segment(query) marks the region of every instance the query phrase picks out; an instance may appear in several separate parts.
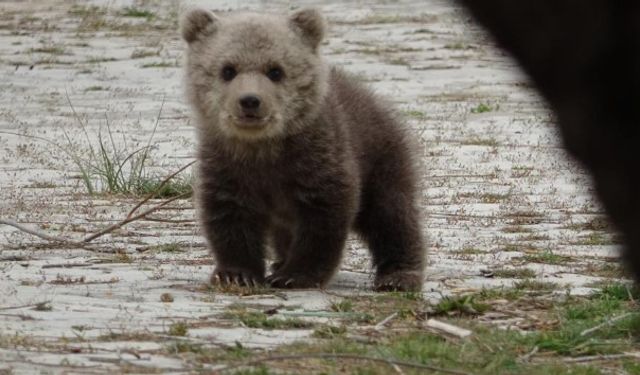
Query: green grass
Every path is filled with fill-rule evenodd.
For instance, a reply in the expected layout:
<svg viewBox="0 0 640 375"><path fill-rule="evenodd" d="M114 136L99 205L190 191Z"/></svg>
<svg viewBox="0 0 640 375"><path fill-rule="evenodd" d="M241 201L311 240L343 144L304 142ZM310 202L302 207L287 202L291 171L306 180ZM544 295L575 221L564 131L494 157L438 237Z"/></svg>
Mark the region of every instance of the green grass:
<svg viewBox="0 0 640 375"><path fill-rule="evenodd" d="M596 246L600 246L614 244L616 241L611 238L600 233L592 233L586 236L581 238L577 241L571 242L577 245Z"/></svg>
<svg viewBox="0 0 640 375"><path fill-rule="evenodd" d="M186 336L188 332L188 325L184 322L177 322L170 325L167 333L172 336Z"/></svg>
<svg viewBox="0 0 640 375"><path fill-rule="evenodd" d="M266 353L244 353L245 357L234 360L218 349L206 356L211 363L217 363L212 358L237 364L262 358L252 367L241 367L236 370L266 373L290 373L291 369L303 368L316 374L382 374L397 373L388 361L407 362L473 374L529 374L533 375L574 374L586 375L607 374L606 369L623 369L632 375L640 370L640 366L631 359L614 359L580 363L568 363L564 359L583 356L638 352L640 345L636 338L640 332L640 315L637 310L636 297L640 297L640 290L629 285L617 283L606 285L599 291L587 297L562 296L553 302L544 304L533 314L537 317L535 327L528 332L497 328L477 321L475 317L492 310L494 300L508 300L507 305L501 304L502 309L511 307L513 311L532 309L532 300L523 289L548 289L551 285L530 280L516 288L491 289L465 296L453 296L444 299L431 310L443 312L438 319L472 330L472 337L462 340L452 340L420 328L425 317L418 312L426 307L426 302L420 299L405 298L399 294L385 294L352 298L352 311L367 311L375 316L374 321L378 321L390 311L407 310L415 313L399 315L392 322L397 329L389 328L371 335L369 341L355 341L349 338L351 333L363 333L351 325L318 325L314 332L315 341L290 344ZM416 369L398 364L404 374L441 373L434 370ZM355 358L313 358L320 353L327 355L351 355ZM272 361L268 357L284 355L292 358ZM366 357L382 359L378 362L368 361Z"/></svg>
<svg viewBox="0 0 640 375"><path fill-rule="evenodd" d="M353 305L353 301L352 301L348 299L343 299L343 300L336 302L332 303L331 306L331 310L335 312L352 312L354 307Z"/></svg>
<svg viewBox="0 0 640 375"><path fill-rule="evenodd" d="M166 68L177 67L178 65L174 62L166 62L162 61L164 62L160 62L146 63L142 65L141 64L141 68Z"/></svg>
<svg viewBox="0 0 640 375"><path fill-rule="evenodd" d="M462 50L469 49L472 47L468 45L463 43L464 42L456 42L454 43L447 44L443 47L446 49L457 50Z"/></svg>
<svg viewBox="0 0 640 375"><path fill-rule="evenodd" d="M41 47L33 48L29 50L29 52L34 53L39 53L57 55L62 55L66 53L66 51L64 47L60 46L43 46Z"/></svg>
<svg viewBox="0 0 640 375"><path fill-rule="evenodd" d="M510 278L527 279L536 277L536 272L530 269L526 268L503 268L501 269L497 269L492 271L495 277L506 278Z"/></svg>
<svg viewBox="0 0 640 375"><path fill-rule="evenodd" d="M280 318L272 317L260 311L250 311L242 308L240 309L231 309L226 312L225 317L240 321L245 326L249 328L257 328L269 330L278 329L307 329L312 328L316 325L311 322L295 318Z"/></svg>
<svg viewBox="0 0 640 375"><path fill-rule="evenodd" d="M490 308L487 304L477 301L475 295L465 295L461 296L445 296L433 309L433 314L437 316L439 315L454 316L462 316L466 315L471 316L476 316L481 314Z"/></svg>
<svg viewBox="0 0 640 375"><path fill-rule="evenodd" d="M99 193L141 196L153 193L155 198L165 198L183 195L188 197L192 192L192 178L175 177L167 181L157 173L150 172L151 152L154 146L153 142L164 102L160 107L153 130L144 144L132 144L123 136L121 141L116 142L117 133L112 130L110 123L107 118L105 129L101 126L96 137L89 134L87 122L79 116L69 99L70 107L80 129L83 140L71 139L68 132L63 132L67 143L65 146L54 145L63 150L71 158L79 173L81 181L89 194L94 195Z"/></svg>
<svg viewBox="0 0 640 375"><path fill-rule="evenodd" d="M194 180L193 175L185 177L175 177L161 186L162 180L163 182L162 176L153 174L139 180L132 192L139 195L146 195L155 192L155 198L168 198L183 195L191 195L193 192L193 186Z"/></svg>
<svg viewBox="0 0 640 375"><path fill-rule="evenodd" d="M117 59L113 57L91 57L86 60L86 63L95 64L106 62L110 62L117 61Z"/></svg>
<svg viewBox="0 0 640 375"><path fill-rule="evenodd" d="M514 288L517 289L534 292L551 292L558 289L558 284L556 283L537 280L529 278L518 282L514 283Z"/></svg>
<svg viewBox="0 0 640 375"><path fill-rule="evenodd" d="M108 90L108 87L100 86L90 86L84 89L85 92L100 91L104 91Z"/></svg>
<svg viewBox="0 0 640 375"><path fill-rule="evenodd" d="M493 106L489 105L491 104L485 103L481 103L471 109L471 113L477 114L489 112L499 109L499 105Z"/></svg>
<svg viewBox="0 0 640 375"><path fill-rule="evenodd" d="M480 201L483 203L492 204L499 203L504 200L508 199L511 195L510 193L504 194L487 193L485 194L480 195Z"/></svg>
<svg viewBox="0 0 640 375"><path fill-rule="evenodd" d="M406 115L412 118L418 119L419 120L423 120L427 118L427 116L425 112L417 110L409 110L405 112Z"/></svg>
<svg viewBox="0 0 640 375"><path fill-rule="evenodd" d="M545 250L539 253L523 255L522 260L528 263L540 263L557 265L564 264L568 263L573 261L573 257L561 255L555 253L550 250Z"/></svg>
<svg viewBox="0 0 640 375"><path fill-rule="evenodd" d="M612 299L622 301L640 300L640 289L637 285L626 283L611 283L605 285L600 288L600 290L594 293L593 298L598 299Z"/></svg>
<svg viewBox="0 0 640 375"><path fill-rule="evenodd" d="M523 289L510 288L504 287L498 288L492 288L488 289L486 288L475 294L474 297L477 301L483 302L501 299L509 301L514 301L519 299L523 297L525 293Z"/></svg>
<svg viewBox="0 0 640 375"><path fill-rule="evenodd" d="M126 7L119 13L123 16L128 17L141 18L145 18L148 20L153 19L156 15L152 12L147 10L134 7Z"/></svg>
<svg viewBox="0 0 640 375"><path fill-rule="evenodd" d="M495 147L499 146L499 142L497 140L489 138L483 138L473 137L475 138L470 138L462 140L461 143L462 145L481 146L491 147Z"/></svg>
<svg viewBox="0 0 640 375"><path fill-rule="evenodd" d="M181 244L177 243L166 243L168 244L163 244L155 245L149 248L149 250L154 252L169 253L180 253L184 251L182 248Z"/></svg>
<svg viewBox="0 0 640 375"><path fill-rule="evenodd" d="M343 325L342 326L322 325L314 330L312 336L316 338L327 339L331 339L336 337L343 336L347 331L347 327Z"/></svg>
<svg viewBox="0 0 640 375"><path fill-rule="evenodd" d="M159 51L157 50L151 50L137 49L132 52L131 57L133 59L137 59L155 56L159 56Z"/></svg>

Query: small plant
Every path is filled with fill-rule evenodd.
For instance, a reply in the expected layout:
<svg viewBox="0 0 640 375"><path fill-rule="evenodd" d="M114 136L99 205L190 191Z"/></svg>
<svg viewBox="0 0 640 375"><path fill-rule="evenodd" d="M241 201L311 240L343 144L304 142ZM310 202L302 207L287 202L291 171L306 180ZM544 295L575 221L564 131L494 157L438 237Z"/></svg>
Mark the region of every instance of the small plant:
<svg viewBox="0 0 640 375"><path fill-rule="evenodd" d="M38 311L52 311L52 306L49 301L47 301L43 302L37 303L33 309L33 310Z"/></svg>
<svg viewBox="0 0 640 375"><path fill-rule="evenodd" d="M498 203L510 197L510 194L503 194L489 193L485 193L487 194L483 194L480 196L480 200L482 203L493 204Z"/></svg>
<svg viewBox="0 0 640 375"><path fill-rule="evenodd" d="M337 312L352 312L353 310L353 303L351 300L345 299L338 302L335 302L331 304L331 310Z"/></svg>
<svg viewBox="0 0 640 375"><path fill-rule="evenodd" d="M33 48L29 50L29 52L34 53L39 53L57 55L62 55L66 53L65 47L56 45L51 45L49 46L45 46Z"/></svg>
<svg viewBox="0 0 640 375"><path fill-rule="evenodd" d="M169 293L162 293L160 297L161 302L169 303L174 302L174 297Z"/></svg>
<svg viewBox="0 0 640 375"><path fill-rule="evenodd" d="M423 120L427 118L427 117L426 113L418 110L410 110L405 112L409 117L414 118L419 120Z"/></svg>
<svg viewBox="0 0 640 375"><path fill-rule="evenodd" d="M163 182L159 176L151 176L140 180L134 192L136 195L145 195L153 193L155 198L169 198L183 195L188 196L193 193L193 176L190 175L186 177L175 177L163 184Z"/></svg>
<svg viewBox="0 0 640 375"><path fill-rule="evenodd" d="M149 20L155 17L155 14L152 12L147 10L141 9L134 7L126 7L122 10L121 15L126 17L141 18L145 18Z"/></svg>
<svg viewBox="0 0 640 375"><path fill-rule="evenodd" d="M132 52L131 57L133 59L137 59L155 56L159 56L159 51L157 50L151 50L137 49Z"/></svg>
<svg viewBox="0 0 640 375"><path fill-rule="evenodd" d="M178 253L183 252L183 251L180 244L178 243L168 243L166 244L161 244L152 246L148 249L151 251L165 253Z"/></svg>
<svg viewBox="0 0 640 375"><path fill-rule="evenodd" d="M443 47L446 49L457 50L462 50L471 48L471 47L461 42L456 42L454 43L447 44Z"/></svg>
<svg viewBox="0 0 640 375"><path fill-rule="evenodd" d="M618 300L623 301L634 301L640 299L640 289L635 284L619 283L612 283L604 286L598 291L593 294L592 298L606 298Z"/></svg>
<svg viewBox="0 0 640 375"><path fill-rule="evenodd" d="M341 326L323 325L318 328L313 332L312 336L318 338L333 338L337 336L341 336L345 334L347 330L345 326Z"/></svg>
<svg viewBox="0 0 640 375"><path fill-rule="evenodd" d="M186 336L188 332L188 327L186 323L187 322L178 322L171 324L168 331L168 334L172 336Z"/></svg>
<svg viewBox="0 0 640 375"><path fill-rule="evenodd" d="M471 109L471 113L478 114L482 113L489 112L499 109L499 106L492 107L492 106L487 103L480 103L475 107Z"/></svg>
<svg viewBox="0 0 640 375"><path fill-rule="evenodd" d="M92 195L99 193L135 195L147 195L153 192L156 197L161 198L190 195L192 191L192 178L174 178L168 181L164 181L158 176L148 172L151 151L154 147L152 143L155 135L164 104L163 100L155 121L154 127L146 143L142 146L138 145L132 147L124 138L121 142L116 142L114 133L107 116L106 123L106 133L100 128L97 137L97 142L92 142L88 131L86 122L81 119L67 95L68 103L85 139L85 144L74 142L66 131L64 135L68 145L64 147L55 144L60 148L70 157L78 169L83 183L88 193Z"/></svg>
<svg viewBox="0 0 640 375"><path fill-rule="evenodd" d="M295 318L287 318L285 319L270 317L266 314L260 311L248 311L244 309L228 311L225 315L226 317L238 320L245 326L249 328L274 329L296 329L313 328L314 323Z"/></svg>
<svg viewBox="0 0 640 375"><path fill-rule="evenodd" d="M561 264L565 264L574 260L569 256L560 255L552 252L551 250L546 250L536 254L528 254L522 257L523 260L527 262L536 263L552 264L556 265Z"/></svg>
<svg viewBox="0 0 640 375"><path fill-rule="evenodd" d="M203 345L199 344L190 343L185 341L178 341L170 343L167 347L167 351L174 354L185 353L192 353L199 354L203 352Z"/></svg>
<svg viewBox="0 0 640 375"><path fill-rule="evenodd" d="M528 278L518 282L514 283L514 288L517 289L538 292L550 292L558 288L558 284L551 282L540 281L533 279Z"/></svg>
<svg viewBox="0 0 640 375"><path fill-rule="evenodd" d="M178 66L176 62L160 61L162 62L158 62L146 63L142 65L141 64L141 68L167 68L176 67Z"/></svg>
<svg viewBox="0 0 640 375"><path fill-rule="evenodd" d="M114 254L112 258L104 261L107 263L132 263L132 258L125 252L119 252L115 254Z"/></svg>
<svg viewBox="0 0 640 375"><path fill-rule="evenodd" d="M535 271L527 268L511 268L509 269L505 268L503 269L498 269L493 271L494 276L502 278L510 278L527 279L534 278L536 275Z"/></svg>
<svg viewBox="0 0 640 375"><path fill-rule="evenodd" d="M435 315L479 315L488 310L489 309L489 305L482 303L476 301L474 295L466 295L464 296L445 296L433 309Z"/></svg>
<svg viewBox="0 0 640 375"><path fill-rule="evenodd" d="M85 92L100 91L105 91L109 89L103 86L90 86L84 89Z"/></svg>
<svg viewBox="0 0 640 375"><path fill-rule="evenodd" d="M485 138L472 137L472 138L467 139L463 139L461 142L462 145L479 146L493 147L494 148L499 146L500 144L497 140L490 138L485 139Z"/></svg>

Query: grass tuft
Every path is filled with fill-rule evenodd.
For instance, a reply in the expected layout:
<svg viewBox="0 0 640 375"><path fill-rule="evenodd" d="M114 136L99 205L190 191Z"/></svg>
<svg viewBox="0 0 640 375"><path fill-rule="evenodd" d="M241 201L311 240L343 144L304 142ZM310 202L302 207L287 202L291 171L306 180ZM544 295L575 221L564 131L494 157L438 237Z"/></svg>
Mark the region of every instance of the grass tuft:
<svg viewBox="0 0 640 375"><path fill-rule="evenodd" d="M72 160L80 173L80 178L88 193L92 195L100 193L131 195L137 196L146 195L156 192L155 198L166 198L192 194L192 177L186 178L174 177L163 185L163 179L157 174L149 172L149 165L151 161L151 152L154 147L153 142L164 104L163 100L156 119L154 127L145 145L131 145L124 137L120 143L115 141L116 134L113 130L107 116L106 121L106 132L100 127L97 137L97 141L92 141L88 131L86 121L81 119L67 95L68 103L84 137L84 143L74 142L66 131L64 135L67 143L66 147L59 146Z"/></svg>
<svg viewBox="0 0 640 375"><path fill-rule="evenodd" d="M134 7L126 7L122 10L121 15L125 17L144 18L148 20L153 19L156 15L152 12L147 10Z"/></svg>
<svg viewBox="0 0 640 375"><path fill-rule="evenodd" d="M186 322L176 322L172 324L171 324L168 331L168 334L172 336L186 336L188 332L188 326Z"/></svg>
<svg viewBox="0 0 640 375"><path fill-rule="evenodd" d="M480 103L475 107L471 109L471 113L477 114L489 112L499 109L499 105L493 106L489 105L491 104L485 103Z"/></svg>
<svg viewBox="0 0 640 375"><path fill-rule="evenodd" d="M475 295L466 295L462 296L445 296L438 304L433 307L433 315L462 316L475 316L481 314L489 309L489 305L476 301Z"/></svg>

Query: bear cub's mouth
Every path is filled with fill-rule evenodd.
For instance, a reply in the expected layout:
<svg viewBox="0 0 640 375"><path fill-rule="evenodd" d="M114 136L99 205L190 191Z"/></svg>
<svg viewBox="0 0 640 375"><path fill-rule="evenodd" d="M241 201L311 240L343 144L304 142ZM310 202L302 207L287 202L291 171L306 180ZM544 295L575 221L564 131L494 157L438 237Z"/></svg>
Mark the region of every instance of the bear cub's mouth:
<svg viewBox="0 0 640 375"><path fill-rule="evenodd" d="M231 117L233 124L237 127L242 129L253 130L260 130L264 128L270 119L270 116L261 116L254 114L243 114L239 116L233 116Z"/></svg>

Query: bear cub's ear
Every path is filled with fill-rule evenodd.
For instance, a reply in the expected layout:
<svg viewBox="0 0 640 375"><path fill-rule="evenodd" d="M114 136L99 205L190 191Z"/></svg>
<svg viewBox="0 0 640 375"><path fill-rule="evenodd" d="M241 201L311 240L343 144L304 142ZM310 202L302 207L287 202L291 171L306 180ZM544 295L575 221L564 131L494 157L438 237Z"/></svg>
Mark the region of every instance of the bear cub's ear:
<svg viewBox="0 0 640 375"><path fill-rule="evenodd" d="M291 15L289 20L294 29L295 30L302 35L303 39L308 42L313 49L316 50L323 39L325 31L325 20L321 13L317 9L309 8L305 8L295 12Z"/></svg>
<svg viewBox="0 0 640 375"><path fill-rule="evenodd" d="M211 35L216 31L219 20L212 12L202 9L192 9L183 16L181 24L181 31L183 39L187 42L191 43L198 39L200 36Z"/></svg>

